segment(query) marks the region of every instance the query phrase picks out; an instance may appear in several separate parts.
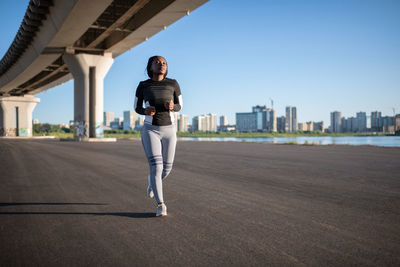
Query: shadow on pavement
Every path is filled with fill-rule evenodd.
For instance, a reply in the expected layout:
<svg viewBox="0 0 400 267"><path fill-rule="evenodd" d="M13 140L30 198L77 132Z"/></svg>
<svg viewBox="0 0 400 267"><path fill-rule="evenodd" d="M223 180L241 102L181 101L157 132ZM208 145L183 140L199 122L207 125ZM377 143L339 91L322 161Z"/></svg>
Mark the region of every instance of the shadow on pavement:
<svg viewBox="0 0 400 267"><path fill-rule="evenodd" d="M32 202L15 202L17 203L9 202L0 202L0 207L5 206L13 206L32 205L107 205L109 204L101 203L64 203L60 202L50 203Z"/></svg>
<svg viewBox="0 0 400 267"><path fill-rule="evenodd" d="M102 212L0 212L0 215L87 215L108 216L119 216L133 218L149 218L156 217L154 213L141 213L119 212L112 212L108 213Z"/></svg>
<svg viewBox="0 0 400 267"><path fill-rule="evenodd" d="M149 218L156 217L154 213L143 213L121 212L108 212L110 213L104 212L15 212L12 211L8 212L0 212L0 215L85 215L108 216L119 216L133 218ZM15 202L17 203L9 202L0 202L0 207L11 206L15 206L46 205L66 205L64 206L73 205L107 205L109 204L101 203L57 203L59 202L52 203L30 202Z"/></svg>

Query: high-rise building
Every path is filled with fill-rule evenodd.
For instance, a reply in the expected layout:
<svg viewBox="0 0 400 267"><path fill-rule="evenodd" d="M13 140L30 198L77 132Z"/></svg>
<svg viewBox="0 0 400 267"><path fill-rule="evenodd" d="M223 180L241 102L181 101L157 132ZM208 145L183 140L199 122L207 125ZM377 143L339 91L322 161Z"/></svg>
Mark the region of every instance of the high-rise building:
<svg viewBox="0 0 400 267"><path fill-rule="evenodd" d="M136 122L139 118L138 114L133 110L129 110L131 111L124 111L123 128L125 130L131 130L135 129L136 123Z"/></svg>
<svg viewBox="0 0 400 267"><path fill-rule="evenodd" d="M114 121L115 117L114 112L104 112L103 114L104 126L106 126L110 127L110 123Z"/></svg>
<svg viewBox="0 0 400 267"><path fill-rule="evenodd" d="M357 118L353 117L349 117L349 118L342 117L341 120L341 132L357 132L358 130L358 122Z"/></svg>
<svg viewBox="0 0 400 267"><path fill-rule="evenodd" d="M257 131L257 113L251 112L244 112L240 113L236 113L236 130L240 132L246 132Z"/></svg>
<svg viewBox="0 0 400 267"><path fill-rule="evenodd" d="M227 116L223 115L221 116L220 117L220 127L222 127L228 125L228 123Z"/></svg>
<svg viewBox="0 0 400 267"><path fill-rule="evenodd" d="M335 111L333 112L331 112L331 117L330 115L331 123L331 132L341 132L342 130L341 124L342 120L341 116L341 112Z"/></svg>
<svg viewBox="0 0 400 267"><path fill-rule="evenodd" d="M209 114L205 115L201 115L193 117L192 122L192 130L195 131L211 131L216 132L217 130L217 122L216 115L214 114Z"/></svg>
<svg viewBox="0 0 400 267"><path fill-rule="evenodd" d="M296 132L297 130L297 111L296 107L289 106L287 107L286 108L286 121L285 130L288 132Z"/></svg>
<svg viewBox="0 0 400 267"><path fill-rule="evenodd" d="M265 104L264 106L257 105L252 107L252 113L254 113L256 117L256 128L251 131L262 131L266 128L268 117L266 114L266 108Z"/></svg>
<svg viewBox="0 0 400 267"><path fill-rule="evenodd" d="M209 118L209 130L207 131L216 132L217 132L217 115L215 114L208 114Z"/></svg>
<svg viewBox="0 0 400 267"><path fill-rule="evenodd" d="M395 132L395 118L392 116L385 116L381 118L382 122L382 131L387 133L392 132L392 133Z"/></svg>
<svg viewBox="0 0 400 267"><path fill-rule="evenodd" d="M349 121L350 126L348 130L348 131L353 132L360 132L359 129L360 128L359 121L357 117L352 117L350 118L349 119L350 123Z"/></svg>
<svg viewBox="0 0 400 267"><path fill-rule="evenodd" d="M367 119L366 112L360 112L356 113L358 128L358 132L366 132L367 130Z"/></svg>
<svg viewBox="0 0 400 267"><path fill-rule="evenodd" d="M264 131L269 131L271 121L270 119L271 113L271 109L264 106L266 108L262 111L262 115L261 119L262 121L261 126L263 126L259 129L257 130L261 131L266 132Z"/></svg>
<svg viewBox="0 0 400 267"><path fill-rule="evenodd" d="M188 131L188 123L187 116L183 114L180 114L177 121L177 131L180 132L184 132Z"/></svg>
<svg viewBox="0 0 400 267"><path fill-rule="evenodd" d="M280 116L282 117L278 117L277 120L277 131L280 132L284 132L285 130L286 121L286 117L284 116Z"/></svg>
<svg viewBox="0 0 400 267"><path fill-rule="evenodd" d="M342 117L341 120L341 132L349 132L351 128L351 118L347 119L344 117Z"/></svg>
<svg viewBox="0 0 400 267"><path fill-rule="evenodd" d="M316 131L320 131L324 132L324 122L322 121L320 122L314 122L313 126L313 130Z"/></svg>
<svg viewBox="0 0 400 267"><path fill-rule="evenodd" d="M341 119L341 132L366 132L367 130L367 120L366 113L364 112L358 112L357 114L356 112L356 117L351 117L347 118L343 117Z"/></svg>
<svg viewBox="0 0 400 267"><path fill-rule="evenodd" d="M201 129L201 122L202 116L194 116L192 119L192 123L191 130L194 131L200 131Z"/></svg>
<svg viewBox="0 0 400 267"><path fill-rule="evenodd" d="M256 131L260 132L273 131L277 131L277 127L276 114L274 109L268 108L264 105L264 106L257 105L252 107L252 113L246 112L240 113L236 113L236 130L243 132L251 132Z"/></svg>
<svg viewBox="0 0 400 267"><path fill-rule="evenodd" d="M268 131L272 132L276 132L277 130L277 119L275 110L271 108L272 109L269 109L270 116L269 117L269 122Z"/></svg>
<svg viewBox="0 0 400 267"><path fill-rule="evenodd" d="M395 131L396 131L400 130L400 114L396 114L398 115L395 115Z"/></svg>
<svg viewBox="0 0 400 267"><path fill-rule="evenodd" d="M382 118L381 112L375 111L373 112L371 112L371 131L379 132L382 131L382 125L383 127Z"/></svg>

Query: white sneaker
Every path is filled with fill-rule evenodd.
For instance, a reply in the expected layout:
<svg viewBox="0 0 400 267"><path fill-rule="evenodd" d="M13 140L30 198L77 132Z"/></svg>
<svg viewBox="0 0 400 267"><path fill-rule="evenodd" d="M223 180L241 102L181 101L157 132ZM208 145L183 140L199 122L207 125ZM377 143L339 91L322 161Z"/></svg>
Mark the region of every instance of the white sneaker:
<svg viewBox="0 0 400 267"><path fill-rule="evenodd" d="M151 198L155 197L154 196L154 193L150 185L150 176L148 176L148 184L149 184L147 188L147 196Z"/></svg>
<svg viewBox="0 0 400 267"><path fill-rule="evenodd" d="M159 216L167 216L167 208L165 204L163 203L157 205L157 210L156 214L157 218Z"/></svg>

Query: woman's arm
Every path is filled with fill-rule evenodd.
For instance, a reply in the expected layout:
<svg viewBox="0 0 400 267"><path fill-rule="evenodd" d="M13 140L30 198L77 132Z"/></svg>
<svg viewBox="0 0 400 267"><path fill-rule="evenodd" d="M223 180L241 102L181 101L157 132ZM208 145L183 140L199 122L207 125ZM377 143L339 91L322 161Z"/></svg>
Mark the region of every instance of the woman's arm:
<svg viewBox="0 0 400 267"><path fill-rule="evenodd" d="M142 83L140 82L136 90L134 105L134 108L137 113L141 115L145 115L145 110L143 107L143 90Z"/></svg>
<svg viewBox="0 0 400 267"><path fill-rule="evenodd" d="M174 98L174 104L173 111L177 112L181 110L183 106L182 97L180 87L177 81L175 81L176 85L175 83Z"/></svg>

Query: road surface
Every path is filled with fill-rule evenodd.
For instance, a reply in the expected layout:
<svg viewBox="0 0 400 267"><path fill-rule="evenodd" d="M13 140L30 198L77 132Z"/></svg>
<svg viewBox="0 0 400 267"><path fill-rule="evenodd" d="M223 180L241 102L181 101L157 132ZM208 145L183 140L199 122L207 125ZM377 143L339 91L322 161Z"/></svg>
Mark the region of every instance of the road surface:
<svg viewBox="0 0 400 267"><path fill-rule="evenodd" d="M115 143L92 143L62 142L54 140L22 140L0 139L0 266L400 266L400 148L360 146L309 146L230 142L204 142L178 141L175 164L172 172L164 182L164 196L168 209L168 217L155 217L155 202L146 196L148 166L139 140L120 140Z"/></svg>

